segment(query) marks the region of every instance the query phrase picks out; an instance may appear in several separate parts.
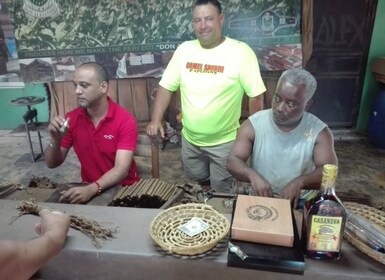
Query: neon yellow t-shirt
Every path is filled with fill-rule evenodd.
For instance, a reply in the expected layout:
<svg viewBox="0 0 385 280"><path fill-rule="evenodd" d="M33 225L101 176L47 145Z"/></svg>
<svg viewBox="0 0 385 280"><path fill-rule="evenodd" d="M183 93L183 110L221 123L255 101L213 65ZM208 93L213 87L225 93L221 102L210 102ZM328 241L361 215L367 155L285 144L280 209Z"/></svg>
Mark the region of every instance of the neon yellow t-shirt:
<svg viewBox="0 0 385 280"><path fill-rule="evenodd" d="M173 93L179 88L181 93L181 102L183 118L183 136L191 143L198 146L212 146L235 140L240 117L242 101L244 92L252 98L266 91L265 87L260 74L258 62L254 51L245 43L227 37L223 43L212 49L205 49L201 47L198 40L184 42L178 47L167 67L159 84Z"/></svg>

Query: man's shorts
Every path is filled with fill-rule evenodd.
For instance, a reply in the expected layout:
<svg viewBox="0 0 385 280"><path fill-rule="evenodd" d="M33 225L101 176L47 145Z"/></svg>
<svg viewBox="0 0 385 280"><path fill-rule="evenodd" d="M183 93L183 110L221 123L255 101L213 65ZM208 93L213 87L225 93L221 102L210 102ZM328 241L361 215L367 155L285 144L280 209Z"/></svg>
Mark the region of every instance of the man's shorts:
<svg viewBox="0 0 385 280"><path fill-rule="evenodd" d="M210 180L211 187L218 192L231 192L234 180L231 174L226 170L227 159L233 145L234 141L214 146L206 147L202 147L196 146L190 143L182 136L182 148L181 155L183 167L187 178L190 180L195 181L199 183Z"/></svg>

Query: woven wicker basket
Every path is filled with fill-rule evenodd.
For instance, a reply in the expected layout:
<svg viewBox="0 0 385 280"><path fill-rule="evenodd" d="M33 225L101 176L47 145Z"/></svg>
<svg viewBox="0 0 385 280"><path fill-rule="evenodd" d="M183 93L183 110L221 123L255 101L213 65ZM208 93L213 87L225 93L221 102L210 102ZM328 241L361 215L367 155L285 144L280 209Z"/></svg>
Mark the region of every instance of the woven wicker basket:
<svg viewBox="0 0 385 280"><path fill-rule="evenodd" d="M190 203L174 206L158 214L151 223L150 230L150 234L152 238L161 248L170 253L174 253L182 255L194 255L201 254L208 251L214 247L220 240L226 236L230 228L229 222L224 215L221 214L211 206L203 204ZM209 225L208 229L192 237L187 235L178 229L179 226L184 224L191 220L194 217L199 218Z"/></svg>
<svg viewBox="0 0 385 280"><path fill-rule="evenodd" d="M356 203L348 202L344 202L344 206L352 212L361 216L367 219L372 223L378 226L382 229L385 235L385 213L372 207L365 205ZM370 257L384 264L385 264L385 254L376 251L372 249L366 245L358 239L352 235L345 231L344 238L350 243L364 253Z"/></svg>

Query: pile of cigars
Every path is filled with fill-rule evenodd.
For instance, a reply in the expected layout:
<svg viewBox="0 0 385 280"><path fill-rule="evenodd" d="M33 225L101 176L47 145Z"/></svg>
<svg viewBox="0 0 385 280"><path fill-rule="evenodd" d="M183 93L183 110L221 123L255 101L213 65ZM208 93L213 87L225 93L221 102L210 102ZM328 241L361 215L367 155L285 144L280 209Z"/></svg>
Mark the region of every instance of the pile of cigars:
<svg viewBox="0 0 385 280"><path fill-rule="evenodd" d="M160 208L174 193L176 189L175 186L159 179L142 179L130 186L123 186L115 196L109 206L131 207L144 208Z"/></svg>
<svg viewBox="0 0 385 280"><path fill-rule="evenodd" d="M113 199L109 206L146 208L161 208L168 204L168 207L174 206L179 204L194 203L204 203L202 189L199 185L193 184L171 184L159 179L143 179L130 186L125 186L120 189Z"/></svg>

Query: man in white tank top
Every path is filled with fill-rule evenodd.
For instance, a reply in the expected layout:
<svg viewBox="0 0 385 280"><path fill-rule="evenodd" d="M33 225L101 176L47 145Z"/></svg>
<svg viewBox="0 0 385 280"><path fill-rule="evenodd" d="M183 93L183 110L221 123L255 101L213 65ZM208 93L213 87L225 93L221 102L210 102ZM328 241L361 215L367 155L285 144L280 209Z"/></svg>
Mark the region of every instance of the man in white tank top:
<svg viewBox="0 0 385 280"><path fill-rule="evenodd" d="M310 189L319 189L322 178L322 168L324 164L337 164L337 158L334 148L334 142L332 133L325 123L306 111L312 103L312 97L316 89L317 84L315 79L307 70L297 69L291 69L284 72L278 81L276 91L272 100L272 108L257 112L248 118L241 126L227 162L227 169L237 180L250 183L255 195L269 197L276 196L290 200L295 208L302 191ZM247 163L250 156L249 166Z"/></svg>

